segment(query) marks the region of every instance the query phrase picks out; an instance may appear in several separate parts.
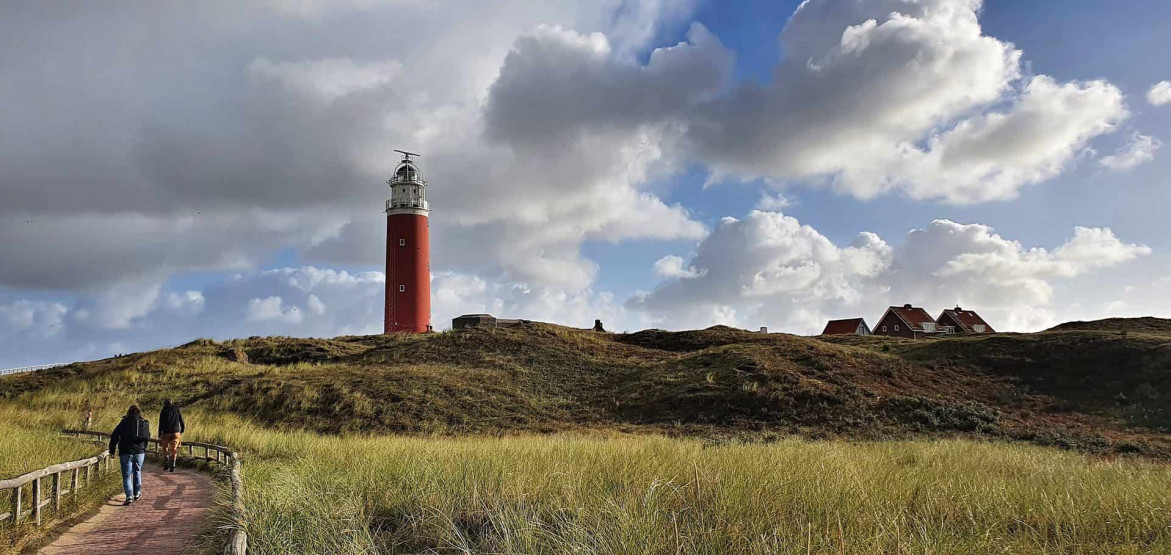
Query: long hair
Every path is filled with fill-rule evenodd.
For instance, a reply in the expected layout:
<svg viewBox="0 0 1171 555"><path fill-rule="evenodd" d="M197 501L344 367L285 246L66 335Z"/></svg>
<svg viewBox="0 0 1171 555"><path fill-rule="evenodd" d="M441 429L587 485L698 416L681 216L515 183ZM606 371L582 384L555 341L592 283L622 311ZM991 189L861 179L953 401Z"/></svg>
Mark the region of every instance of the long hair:
<svg viewBox="0 0 1171 555"><path fill-rule="evenodd" d="M127 412L127 416L132 417L139 416L141 411L137 405L131 405Z"/></svg>
<svg viewBox="0 0 1171 555"><path fill-rule="evenodd" d="M163 407L168 407L172 406L172 402L171 399L167 398L168 399L164 399Z"/></svg>

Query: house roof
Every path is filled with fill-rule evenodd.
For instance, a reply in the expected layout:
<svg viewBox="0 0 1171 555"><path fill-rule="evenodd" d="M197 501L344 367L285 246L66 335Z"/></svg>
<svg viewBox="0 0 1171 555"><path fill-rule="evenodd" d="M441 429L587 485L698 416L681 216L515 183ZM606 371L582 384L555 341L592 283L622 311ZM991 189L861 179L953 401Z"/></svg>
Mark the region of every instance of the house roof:
<svg viewBox="0 0 1171 555"><path fill-rule="evenodd" d="M821 335L844 334L855 334L860 324L865 324L864 318L853 318L849 319L830 320L823 331Z"/></svg>
<svg viewBox="0 0 1171 555"><path fill-rule="evenodd" d="M974 311L962 309L958 306L953 309L946 309L940 314L940 319L943 319L945 315L949 317L965 332L973 332L974 325L984 325L986 333L995 333L995 330L989 325Z"/></svg>
<svg viewBox="0 0 1171 555"><path fill-rule="evenodd" d="M924 309L907 304L902 306L892 306L887 310L894 313L914 331L924 331L923 324L936 322Z"/></svg>

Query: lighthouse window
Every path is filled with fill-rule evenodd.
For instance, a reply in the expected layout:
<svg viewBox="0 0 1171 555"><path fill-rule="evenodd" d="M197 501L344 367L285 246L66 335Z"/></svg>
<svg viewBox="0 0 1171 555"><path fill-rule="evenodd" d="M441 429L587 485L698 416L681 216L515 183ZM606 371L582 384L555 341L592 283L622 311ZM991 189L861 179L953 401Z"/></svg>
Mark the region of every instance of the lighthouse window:
<svg viewBox="0 0 1171 555"><path fill-rule="evenodd" d="M400 285L399 288L399 292L405 292L405 285Z"/></svg>
<svg viewBox="0 0 1171 555"><path fill-rule="evenodd" d="M406 244L406 243L405 239L400 239L399 241L399 245L401 246L405 246Z"/></svg>

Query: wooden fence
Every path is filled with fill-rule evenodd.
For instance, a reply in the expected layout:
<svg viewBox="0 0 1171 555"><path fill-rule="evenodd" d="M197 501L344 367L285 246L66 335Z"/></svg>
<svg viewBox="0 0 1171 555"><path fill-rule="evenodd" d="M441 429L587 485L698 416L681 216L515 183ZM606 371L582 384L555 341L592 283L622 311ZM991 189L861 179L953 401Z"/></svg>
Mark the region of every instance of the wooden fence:
<svg viewBox="0 0 1171 555"><path fill-rule="evenodd" d="M51 503L53 512L59 512L62 496L76 493L103 472L108 472L112 465L112 458L104 452L94 457L54 465L10 479L0 481L0 491L11 490L11 507L9 512L0 513L0 523L10 521L17 524L27 517L32 519L38 527L42 521L42 510ZM42 481L47 477L52 477L51 488L48 498L44 496ZM31 495L26 509L24 501L24 488L31 483Z"/></svg>
<svg viewBox="0 0 1171 555"><path fill-rule="evenodd" d="M54 465L7 480L0 480L0 491L12 490L12 512L0 513L0 524L9 521L19 523L27 514L39 526L42 521L42 509L51 503L54 512L59 511L62 496L76 492L91 480L91 470L96 468L95 475L110 471L116 460L105 451L95 457ZM181 449L185 448L188 458L224 464L228 470L232 495L231 510L235 522L224 553L230 555L244 555L247 551L247 535L243 527L243 474L242 463L238 454L226 447L200 442L183 442ZM75 430L62 430L63 434L81 439L88 437L97 442L104 444L109 442L109 433ZM43 499L42 479L52 476L52 488L49 496ZM32 491L28 510L23 508L23 489L30 483ZM158 439L150 439L148 448L157 454L161 450ZM68 488L64 487L63 479L68 479Z"/></svg>

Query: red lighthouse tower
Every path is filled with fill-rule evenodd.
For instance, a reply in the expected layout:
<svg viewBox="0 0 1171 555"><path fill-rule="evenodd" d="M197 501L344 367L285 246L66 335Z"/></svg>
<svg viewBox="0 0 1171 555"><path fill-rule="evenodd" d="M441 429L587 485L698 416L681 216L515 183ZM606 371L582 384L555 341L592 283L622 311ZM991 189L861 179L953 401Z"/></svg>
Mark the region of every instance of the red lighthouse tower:
<svg viewBox="0 0 1171 555"><path fill-rule="evenodd" d="M426 199L426 183L411 157L420 155L396 150L404 156L388 182L392 197L386 202L387 226L384 333L421 333L430 331L429 205Z"/></svg>

